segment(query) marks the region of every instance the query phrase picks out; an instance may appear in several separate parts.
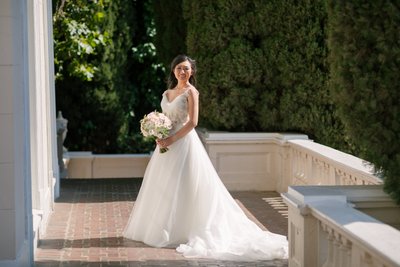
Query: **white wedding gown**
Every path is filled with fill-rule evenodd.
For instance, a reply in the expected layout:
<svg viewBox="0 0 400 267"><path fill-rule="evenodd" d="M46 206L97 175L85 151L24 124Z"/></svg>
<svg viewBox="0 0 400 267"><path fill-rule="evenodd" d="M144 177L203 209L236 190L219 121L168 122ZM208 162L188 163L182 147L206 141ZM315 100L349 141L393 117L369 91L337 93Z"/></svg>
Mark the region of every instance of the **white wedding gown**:
<svg viewBox="0 0 400 267"><path fill-rule="evenodd" d="M288 244L285 236L264 231L248 218L224 186L214 168L194 128L184 137L172 144L166 153L160 153L157 146L147 167L140 190L128 223L123 233L124 237L142 242L155 247L174 247L186 257L211 258L225 260L266 260L287 258L288 250ZM187 103L188 91L169 102L164 92L161 104L162 110L173 122L172 133L177 131L187 120Z"/></svg>

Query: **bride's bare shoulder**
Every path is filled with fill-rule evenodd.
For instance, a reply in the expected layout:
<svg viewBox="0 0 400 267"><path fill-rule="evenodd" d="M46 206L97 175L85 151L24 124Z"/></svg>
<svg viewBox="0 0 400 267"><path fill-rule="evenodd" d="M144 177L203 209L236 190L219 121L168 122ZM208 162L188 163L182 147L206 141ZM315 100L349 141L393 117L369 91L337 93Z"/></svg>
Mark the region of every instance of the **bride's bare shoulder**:
<svg viewBox="0 0 400 267"><path fill-rule="evenodd" d="M199 91L192 85L191 84L188 90L188 93L191 94L195 95L199 95Z"/></svg>
<svg viewBox="0 0 400 267"><path fill-rule="evenodd" d="M162 95L165 96L169 96L170 94L171 89L166 89L163 93Z"/></svg>

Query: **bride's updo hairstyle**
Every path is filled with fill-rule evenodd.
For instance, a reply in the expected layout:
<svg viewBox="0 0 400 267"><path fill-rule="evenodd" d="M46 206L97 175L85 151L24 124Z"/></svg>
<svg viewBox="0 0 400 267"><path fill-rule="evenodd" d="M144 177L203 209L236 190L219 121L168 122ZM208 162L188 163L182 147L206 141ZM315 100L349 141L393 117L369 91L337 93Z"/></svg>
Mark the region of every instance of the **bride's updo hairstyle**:
<svg viewBox="0 0 400 267"><path fill-rule="evenodd" d="M177 55L173 60L170 67L170 72L168 77L167 86L168 84L168 89L172 89L176 86L178 82L174 74L174 70L177 65L185 61L189 61L190 65L191 65L192 73L191 77L189 79L190 84L191 84L196 87L196 80L195 76L196 72L196 64L195 60L194 60L189 57L185 55Z"/></svg>

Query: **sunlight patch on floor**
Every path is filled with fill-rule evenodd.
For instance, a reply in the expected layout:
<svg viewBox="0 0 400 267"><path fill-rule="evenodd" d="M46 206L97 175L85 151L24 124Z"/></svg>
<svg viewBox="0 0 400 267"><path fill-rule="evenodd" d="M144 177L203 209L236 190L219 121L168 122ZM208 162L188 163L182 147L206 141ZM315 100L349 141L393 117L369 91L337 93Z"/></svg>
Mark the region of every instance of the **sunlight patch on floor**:
<svg viewBox="0 0 400 267"><path fill-rule="evenodd" d="M271 206L279 213L280 213L283 217L288 218L288 208L286 204L283 201L282 197L271 197L269 198L263 198L263 200L269 204Z"/></svg>

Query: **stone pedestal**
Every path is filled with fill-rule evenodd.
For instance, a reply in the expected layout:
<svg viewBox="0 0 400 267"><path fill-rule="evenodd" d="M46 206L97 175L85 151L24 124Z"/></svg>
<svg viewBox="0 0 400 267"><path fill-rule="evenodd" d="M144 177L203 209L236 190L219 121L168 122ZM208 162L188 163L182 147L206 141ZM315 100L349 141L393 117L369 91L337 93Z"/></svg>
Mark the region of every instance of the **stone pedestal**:
<svg viewBox="0 0 400 267"><path fill-rule="evenodd" d="M57 124L57 150L58 162L59 168L60 178L64 178L67 177L67 169L64 163L64 153L68 151L67 150L63 145L64 142L68 131L67 127L68 121L67 119L63 118L61 110L60 112L59 110L56 122Z"/></svg>

